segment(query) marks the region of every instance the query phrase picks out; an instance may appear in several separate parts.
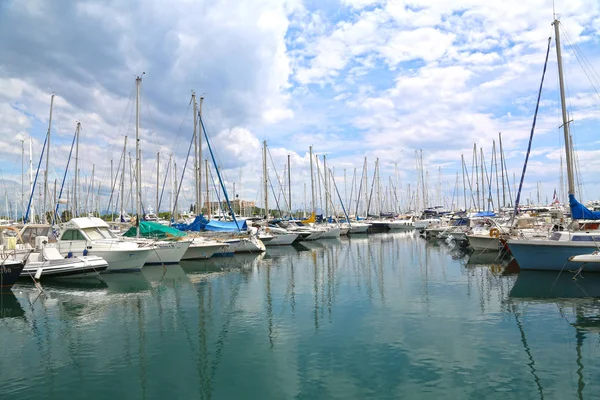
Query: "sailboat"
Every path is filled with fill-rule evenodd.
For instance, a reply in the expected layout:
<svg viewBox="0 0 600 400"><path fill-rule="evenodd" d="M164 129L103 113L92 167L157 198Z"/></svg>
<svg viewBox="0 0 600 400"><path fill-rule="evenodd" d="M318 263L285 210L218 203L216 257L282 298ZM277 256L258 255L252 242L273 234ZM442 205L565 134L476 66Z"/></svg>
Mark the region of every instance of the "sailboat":
<svg viewBox="0 0 600 400"><path fill-rule="evenodd" d="M592 252L598 249L597 243L600 239L600 231L580 230L570 230L568 231L555 231L548 239L540 240L535 239L531 240L510 239L506 240L506 244L522 270L536 270L559 271L566 269L578 269L581 265L570 260L571 257ZM559 21L555 19L553 23L555 30L556 47L558 66L563 125L567 170L569 201L571 209L572 220L585 219L600 219L600 212L591 212L575 199L575 185L573 173L573 167L571 143L569 129L569 122L566 109L565 90L562 67L562 60L560 42ZM600 263L589 264L587 271L593 271L600 272Z"/></svg>

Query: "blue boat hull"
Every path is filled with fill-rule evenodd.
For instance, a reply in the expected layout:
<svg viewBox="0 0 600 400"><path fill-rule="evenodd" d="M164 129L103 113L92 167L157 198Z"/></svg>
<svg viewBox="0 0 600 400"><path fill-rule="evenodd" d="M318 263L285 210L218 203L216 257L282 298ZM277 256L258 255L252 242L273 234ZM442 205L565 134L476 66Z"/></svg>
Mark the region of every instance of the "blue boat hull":
<svg viewBox="0 0 600 400"><path fill-rule="evenodd" d="M545 240L509 240L507 244L511 252L518 264L521 270L552 271L562 271L575 270L581 267L583 263L577 263L569 262L568 259L572 256L592 253L594 251L598 250L597 246L592 242L561 242ZM600 272L600 263L590 263L585 265L584 270L590 272Z"/></svg>

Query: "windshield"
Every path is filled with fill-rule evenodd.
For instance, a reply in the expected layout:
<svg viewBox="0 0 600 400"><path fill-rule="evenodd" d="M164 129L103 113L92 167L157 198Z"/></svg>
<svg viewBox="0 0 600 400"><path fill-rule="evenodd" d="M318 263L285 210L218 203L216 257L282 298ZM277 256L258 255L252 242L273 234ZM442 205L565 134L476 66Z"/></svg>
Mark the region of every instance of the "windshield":
<svg viewBox="0 0 600 400"><path fill-rule="evenodd" d="M118 237L106 227L101 227L103 228L97 228L104 237L108 239L110 238L115 239Z"/></svg>
<svg viewBox="0 0 600 400"><path fill-rule="evenodd" d="M83 230L88 237L92 240L111 239L113 239L117 237L105 227L101 227L99 228L95 227L91 227L89 228L84 228Z"/></svg>

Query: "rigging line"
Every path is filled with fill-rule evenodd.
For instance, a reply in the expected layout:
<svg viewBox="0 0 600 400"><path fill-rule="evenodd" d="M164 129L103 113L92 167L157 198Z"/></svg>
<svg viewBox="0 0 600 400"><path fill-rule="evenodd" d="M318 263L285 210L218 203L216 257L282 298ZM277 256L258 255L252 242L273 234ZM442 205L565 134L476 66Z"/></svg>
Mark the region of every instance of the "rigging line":
<svg viewBox="0 0 600 400"><path fill-rule="evenodd" d="M211 145L203 122L203 118L201 116L199 119L206 141L207 146L213 162L215 165L216 172L219 179L220 184L224 193L224 196L227 202L228 207L231 213L231 214L239 233L241 230L232 207L227 193L226 188L219 171Z"/></svg>
<svg viewBox="0 0 600 400"><path fill-rule="evenodd" d="M596 86L596 85L600 85L600 77L593 67L579 46L571 38L564 25L565 24L561 24L563 28L563 33L576 58L579 63L597 95L600 97L600 94ZM595 85L593 80L596 80ZM592 77L589 77L591 73ZM598 79L595 78L598 77Z"/></svg>
<svg viewBox="0 0 600 400"><path fill-rule="evenodd" d="M280 179L278 172L270 152L270 148L268 147L267 146L267 151L277 178L278 184L279 182L280 193L276 196L275 192L273 190L273 195L277 197L278 196L281 196L281 193L283 193L283 197L285 207L288 208L287 200L285 194L283 191L283 184ZM279 210L279 206L278 204L278 208ZM276 202L277 200L277 198L276 197Z"/></svg>
<svg viewBox="0 0 600 400"><path fill-rule="evenodd" d="M26 213L24 221L28 221L31 207L31 205L35 192L35 188L37 181L39 173L39 171L43 158L46 148L46 146L48 138L48 132L45 137L44 143L42 149L34 181L32 187L30 196Z"/></svg>
<svg viewBox="0 0 600 400"><path fill-rule="evenodd" d="M159 201L158 206L157 204L158 209L156 211L157 217L159 212L163 197L164 192L166 185L167 179L169 176L169 174L171 163L172 154L170 154L166 169L165 176L161 190Z"/></svg>
<svg viewBox="0 0 600 400"><path fill-rule="evenodd" d="M220 193L219 192L218 187L215 182L214 179L212 172L212 169L209 169L209 172L212 184L217 198L217 202L222 215L225 217L225 211L222 206L222 202L220 197ZM210 203L208 206L210 207Z"/></svg>
<svg viewBox="0 0 600 400"><path fill-rule="evenodd" d="M58 215L59 202L58 201L62 196L62 194L65 182L67 175L70 162L74 145L76 139L77 133L75 133L73 137L73 139L64 174L63 179L61 184L61 188L58 196L57 203L55 206L55 209L53 214L51 226L54 226L56 219L60 219ZM56 233L53 229L53 232L55 236L56 239L57 237Z"/></svg>
<svg viewBox="0 0 600 400"><path fill-rule="evenodd" d="M135 83L133 83L131 91L128 100L128 102L125 108L117 129L117 134L122 136L126 136L121 133L123 129L125 117L132 114L133 106L133 101L135 90ZM99 198L103 184L110 173L110 162L108 162L103 170L102 174L97 177L98 185L97 193L98 201L98 208L100 208L100 202ZM113 143L109 150L109 154L112 154L116 147L116 143ZM107 204L107 208L109 208L111 204ZM130 118L129 125L131 124L131 117ZM101 170L101 168L98 169Z"/></svg>
<svg viewBox="0 0 600 400"><path fill-rule="evenodd" d="M188 162L192 147L194 143L194 135L192 135L192 139L190 142L187 155L185 161L182 171L182 173L177 190L174 201L173 208L171 215L175 215L175 210L177 209L177 205L183 181Z"/></svg>
<svg viewBox="0 0 600 400"><path fill-rule="evenodd" d="M517 193L517 197L515 202L515 206L512 218L513 222L517 214L518 210L521 193L525 176L525 173L527 168L527 164L531 150L532 143L539 107L543 86L544 79L547 68L549 54L551 46L551 37L549 37L547 49L543 71L537 98L537 101L531 130L529 140L528 147L524 164L518 192Z"/></svg>
<svg viewBox="0 0 600 400"><path fill-rule="evenodd" d="M111 212L110 208L112 204L112 201L116 185L119 175L120 168L124 158L123 153L119 159L119 163L117 167L117 173L115 174L114 181L111 181L111 190L109 200L107 207L107 214ZM115 202L115 208L116 206L116 200ZM122 193L121 196L122 198Z"/></svg>
<svg viewBox="0 0 600 400"><path fill-rule="evenodd" d="M284 216L283 215L283 214L280 207L278 197L275 192L275 190L273 186L272 181L269 176L268 180L271 190L273 194L274 200L275 200L277 209L279 212L280 217Z"/></svg>

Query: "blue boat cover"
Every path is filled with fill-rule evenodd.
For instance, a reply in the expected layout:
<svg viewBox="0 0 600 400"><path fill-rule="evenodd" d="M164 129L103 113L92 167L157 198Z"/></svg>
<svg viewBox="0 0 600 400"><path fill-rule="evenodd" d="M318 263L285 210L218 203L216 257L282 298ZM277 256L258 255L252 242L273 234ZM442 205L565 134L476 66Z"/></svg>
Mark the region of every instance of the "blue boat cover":
<svg viewBox="0 0 600 400"><path fill-rule="evenodd" d="M484 212L480 212L476 214L475 213L475 217L493 217L497 215L493 212L489 211L482 211Z"/></svg>
<svg viewBox="0 0 600 400"><path fill-rule="evenodd" d="M569 203L571 211L571 215L573 219L579 219L596 220L600 219L600 212L592 211L588 209L582 204L578 202L573 194L569 194Z"/></svg>
<svg viewBox="0 0 600 400"><path fill-rule="evenodd" d="M172 227L182 231L200 231L204 230L209 231L234 232L238 232L238 227L239 224L239 230L243 231L247 230L247 224L245 220L238 222L237 226L235 222L231 221L217 221L213 220L209 221L202 215L198 215L190 224L173 224Z"/></svg>

